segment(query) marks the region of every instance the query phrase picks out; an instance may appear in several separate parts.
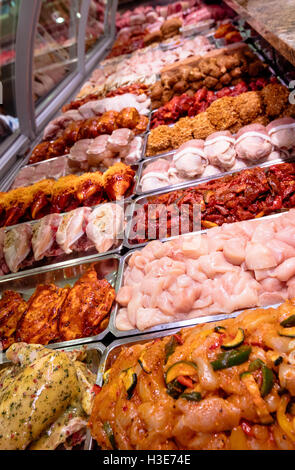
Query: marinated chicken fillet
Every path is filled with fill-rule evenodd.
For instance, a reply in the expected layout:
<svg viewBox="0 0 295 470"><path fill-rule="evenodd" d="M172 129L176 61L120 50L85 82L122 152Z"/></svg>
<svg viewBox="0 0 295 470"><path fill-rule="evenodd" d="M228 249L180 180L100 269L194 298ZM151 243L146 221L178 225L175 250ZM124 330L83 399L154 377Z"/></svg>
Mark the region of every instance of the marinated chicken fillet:
<svg viewBox="0 0 295 470"><path fill-rule="evenodd" d="M59 337L58 326L58 321L61 309L70 290L69 288L60 288L52 284L47 285L39 285L29 301L27 310L20 323L17 333L17 338L21 341L29 343L39 343L45 345Z"/></svg>
<svg viewBox="0 0 295 470"><path fill-rule="evenodd" d="M45 350L42 346L38 347L20 343L11 346L7 353L7 357L15 361L19 358L30 355L31 359L27 357L28 363L24 367L20 367L15 371L15 375L5 377L0 390L0 427L1 431L0 442L0 449L5 450L25 449L28 445L39 437L41 433L59 418L65 411L69 405L78 399L80 391L74 364L69 359L65 352L59 351Z"/></svg>
<svg viewBox="0 0 295 470"><path fill-rule="evenodd" d="M101 331L101 321L108 315L115 297L115 292L112 286L105 280L98 280L95 269L91 268L75 283L63 305L60 313L59 326L59 332L62 341L66 341L94 335Z"/></svg>
<svg viewBox="0 0 295 470"><path fill-rule="evenodd" d="M12 291L5 291L2 296L0 303L0 345L2 342L2 348L7 349L11 344L15 342L15 334L17 327L19 321L27 308L27 303L24 301L19 293Z"/></svg>
<svg viewBox="0 0 295 470"><path fill-rule="evenodd" d="M294 299L281 304L278 308L258 309L244 312L235 318L219 322L213 322L184 329L173 335L141 343L116 348L112 357L107 360L104 377L105 383L95 398L89 424L92 435L103 449L138 450L295 450L294 398L295 394L294 335Z"/></svg>

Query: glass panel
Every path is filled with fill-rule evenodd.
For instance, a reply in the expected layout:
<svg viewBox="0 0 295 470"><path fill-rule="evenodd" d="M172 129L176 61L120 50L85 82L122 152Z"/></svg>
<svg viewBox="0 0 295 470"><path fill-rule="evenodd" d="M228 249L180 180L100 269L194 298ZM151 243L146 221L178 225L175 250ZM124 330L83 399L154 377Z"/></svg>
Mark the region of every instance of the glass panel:
<svg viewBox="0 0 295 470"><path fill-rule="evenodd" d="M20 0L5 0L0 2L0 87L0 144L9 136L15 132L18 128L18 120L16 116L15 89L15 49L16 33Z"/></svg>
<svg viewBox="0 0 295 470"><path fill-rule="evenodd" d="M104 33L104 21L105 13L107 5L107 0L91 0L86 29L86 34L85 43L86 53L89 53L95 46Z"/></svg>
<svg viewBox="0 0 295 470"><path fill-rule="evenodd" d="M42 0L42 5L35 39L34 58L34 77L33 88L36 105L50 93L65 77L76 69L77 65L77 46L78 30L80 15L81 0Z"/></svg>

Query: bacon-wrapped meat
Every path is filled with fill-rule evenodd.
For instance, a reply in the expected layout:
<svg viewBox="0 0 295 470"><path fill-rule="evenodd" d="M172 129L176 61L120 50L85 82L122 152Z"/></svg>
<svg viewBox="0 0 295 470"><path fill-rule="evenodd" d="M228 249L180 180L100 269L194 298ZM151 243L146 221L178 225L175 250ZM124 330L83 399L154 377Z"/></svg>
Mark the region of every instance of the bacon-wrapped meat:
<svg viewBox="0 0 295 470"><path fill-rule="evenodd" d="M142 133L146 130L148 123L148 117L139 114L136 108L125 108L120 112L109 110L100 117L96 116L82 121L75 121L68 125L60 137L54 141L48 142L43 142L34 149L29 160L29 164L35 163L47 159L63 155L68 152L71 147L78 141L84 139L93 139L103 134L112 134L113 131L119 128L124 128L133 129L136 134Z"/></svg>

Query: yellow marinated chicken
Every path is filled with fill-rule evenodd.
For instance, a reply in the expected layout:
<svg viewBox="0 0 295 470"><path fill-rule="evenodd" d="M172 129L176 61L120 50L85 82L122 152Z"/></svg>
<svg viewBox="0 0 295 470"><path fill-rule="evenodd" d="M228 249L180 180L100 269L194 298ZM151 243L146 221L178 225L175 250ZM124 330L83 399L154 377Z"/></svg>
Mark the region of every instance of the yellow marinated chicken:
<svg viewBox="0 0 295 470"><path fill-rule="evenodd" d="M76 442L85 433L87 418L91 411L94 394L92 390L95 382L95 377L84 364L77 360L77 354L47 349L40 345L29 345L25 343L15 343L7 350L6 357L14 363L0 371L0 450L12 450L29 448L33 450L54 449L65 442L76 433Z"/></svg>

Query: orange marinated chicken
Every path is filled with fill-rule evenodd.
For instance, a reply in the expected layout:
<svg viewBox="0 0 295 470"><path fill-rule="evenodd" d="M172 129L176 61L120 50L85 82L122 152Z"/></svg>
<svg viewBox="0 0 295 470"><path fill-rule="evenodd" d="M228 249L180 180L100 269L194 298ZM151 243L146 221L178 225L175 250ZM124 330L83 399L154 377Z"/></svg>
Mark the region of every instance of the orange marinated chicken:
<svg viewBox="0 0 295 470"><path fill-rule="evenodd" d="M104 184L104 188L107 195L109 199L114 200L119 200L127 194L127 192L132 186L134 179L135 173L130 166L128 166L121 162L116 163L105 172L103 176Z"/></svg>
<svg viewBox="0 0 295 470"><path fill-rule="evenodd" d="M28 302L28 307L26 312L22 318L17 331L17 339L22 342L41 344L45 345L54 340L58 339L59 335L58 330L58 321L61 309L69 292L70 288L60 288L51 283L47 285L39 285L34 293L30 298Z"/></svg>
<svg viewBox="0 0 295 470"><path fill-rule="evenodd" d="M59 321L59 332L62 341L72 340L97 334L104 329L101 325L102 320L108 315L112 306L115 296L115 291L106 279L101 280L97 278L97 274L93 266L78 280L72 288L62 308Z"/></svg>
<svg viewBox="0 0 295 470"><path fill-rule="evenodd" d="M12 291L5 291L2 296L0 303L0 346L2 342L2 348L5 349L15 342L15 334L18 323L27 308L27 302L23 300L20 294L16 292Z"/></svg>
<svg viewBox="0 0 295 470"><path fill-rule="evenodd" d="M103 175L100 171L85 173L81 175L69 174L56 180L46 179L25 187L20 187L9 191L0 193L0 227L9 226L29 220L39 219L51 213L55 213L68 212L82 206L93 206L109 200L121 199L128 192L130 193L133 188L135 173L131 167L121 162L113 164Z"/></svg>
<svg viewBox="0 0 295 470"><path fill-rule="evenodd" d="M221 449L230 450L295 450L295 313L295 298L275 308L249 310L232 319L204 324L182 330L176 334L146 342L123 347L119 350L115 350L107 361L103 387L96 396L89 424L92 434L102 449L139 450L166 450L170 449L205 450Z"/></svg>

